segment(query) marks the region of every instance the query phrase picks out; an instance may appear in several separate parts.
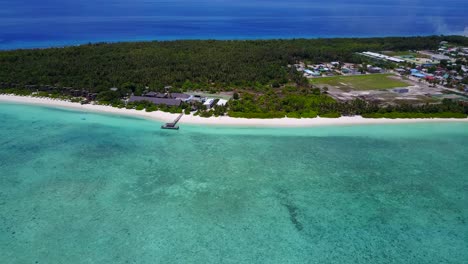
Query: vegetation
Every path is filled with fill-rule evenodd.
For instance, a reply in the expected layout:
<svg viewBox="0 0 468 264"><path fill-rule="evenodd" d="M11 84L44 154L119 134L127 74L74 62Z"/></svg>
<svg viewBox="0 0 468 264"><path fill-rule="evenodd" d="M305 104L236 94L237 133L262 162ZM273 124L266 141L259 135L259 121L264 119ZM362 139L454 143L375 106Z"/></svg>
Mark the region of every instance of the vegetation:
<svg viewBox="0 0 468 264"><path fill-rule="evenodd" d="M240 100L231 100L229 104L229 116L233 117L254 118L281 118L286 116L296 118L308 118L315 117L319 114L324 114L333 112L333 107L336 103L335 100L325 94L322 94L318 88L303 89L298 91L297 87L286 86L280 91L272 89L264 94L259 95L250 93L243 93Z"/></svg>
<svg viewBox="0 0 468 264"><path fill-rule="evenodd" d="M315 85L321 85L319 86L327 85L336 87L344 89L361 90L373 90L388 89L400 87L407 87L409 84L389 77L393 74L369 74L367 75L341 76L325 77L311 79L310 82Z"/></svg>
<svg viewBox="0 0 468 264"><path fill-rule="evenodd" d="M359 112L359 114L366 118L466 118L468 115L468 104L464 102L455 101L448 99L444 99L441 104L410 105L406 104L394 106L383 107L379 107L370 103L364 102L360 102L358 108L353 110Z"/></svg>
<svg viewBox="0 0 468 264"><path fill-rule="evenodd" d="M461 113L446 112L436 113L428 113L406 112L391 112L389 113L374 113L364 114L363 117L368 118L388 118L392 119L401 118L467 118L467 114Z"/></svg>
<svg viewBox="0 0 468 264"><path fill-rule="evenodd" d="M454 36L448 37L433 36L429 37L415 37L316 39L274 40L232 41L198 40L101 44L93 44L74 47L27 50L0 51L0 83L22 85L51 85L61 87L85 88L90 91L99 92L107 90L111 87L127 88L138 94L147 86L160 91L166 84L182 90L190 89L211 91L230 90L237 88L244 88L254 90L270 85L277 87L292 81L301 86L308 83L301 77L295 74L295 70L286 66L301 60L313 63L336 60L353 62L355 58L354 53L369 50L373 51L386 50L403 51L413 49L435 49L441 40L447 40L452 44L468 45L468 38Z"/></svg>
<svg viewBox="0 0 468 264"><path fill-rule="evenodd" d="M261 96L255 96L250 94L244 95L242 100L230 101L229 108L230 106L229 116L233 117L252 118L280 118L284 117L297 118L313 118L318 116L329 118L336 118L342 116L348 116L361 115L367 118L465 118L468 114L468 105L467 103L444 99L441 104L433 104L415 105L405 104L382 107L377 104L358 99L347 102L336 102L325 94L321 94L314 90L307 94L300 95L296 94L291 94L281 97L273 93L269 93Z"/></svg>
<svg viewBox="0 0 468 264"><path fill-rule="evenodd" d="M351 39L311 39L236 41L216 41L212 40L126 43L85 45L76 47L5 51L0 52L0 93L12 93L24 95L40 92L36 95L79 101L80 93L86 91L86 97L91 98L91 93L100 104L149 112L158 110L176 113L190 113L192 108L198 110L194 113L202 117L219 116L227 114L233 117L254 118L281 118L286 116L291 118L336 117L343 115L362 115L368 117L383 117L398 116L403 117L448 115L459 116L468 114L467 104L446 101L438 105L403 105L383 107L360 100L345 103L337 102L327 95L326 88L318 89L317 85L327 85L359 90L384 89L407 86L406 83L392 79L387 75L340 76L314 79L310 82L291 65L301 61L308 63L320 63L326 61L345 61L353 63L363 62L363 56L356 56L355 52L389 50L397 52L420 49L436 49L442 39L458 45L468 45L468 38L457 36L446 37L433 36L429 37L407 37ZM222 91L232 91L233 97L226 106L217 106L207 111L201 103L185 104L179 107L158 106L146 101L126 104L121 100L131 94L140 95L146 90L163 91L170 85L170 92L203 91L211 94ZM110 91L109 87L119 87Z"/></svg>
<svg viewBox="0 0 468 264"><path fill-rule="evenodd" d="M186 109L190 109L190 107L188 104L184 103L180 106L179 107L173 106L160 105L156 105L149 101L140 101L136 102L129 102L125 107L128 109L145 110L146 112L161 111L172 113L182 113Z"/></svg>

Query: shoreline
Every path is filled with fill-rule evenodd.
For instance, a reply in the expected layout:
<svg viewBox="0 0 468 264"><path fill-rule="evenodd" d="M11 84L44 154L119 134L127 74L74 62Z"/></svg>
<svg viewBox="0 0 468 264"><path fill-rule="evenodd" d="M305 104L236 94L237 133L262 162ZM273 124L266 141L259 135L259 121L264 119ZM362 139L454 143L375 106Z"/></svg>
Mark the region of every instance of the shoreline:
<svg viewBox="0 0 468 264"><path fill-rule="evenodd" d="M459 122L468 122L468 118L460 119L430 118L432 119L388 119L384 118L380 119L364 118L360 116L333 118L306 118L298 119L292 118L258 119L234 118L226 116L205 118L191 115L184 115L180 121L181 125L187 124L192 125L226 126L251 127L303 127L326 126L372 125L373 124L401 124L424 123ZM108 106L74 103L57 99L0 94L0 102L15 103L22 104L71 109L86 112L90 112L137 117L160 122L172 122L179 114L173 114L160 111L148 112L131 109L121 109Z"/></svg>
<svg viewBox="0 0 468 264"><path fill-rule="evenodd" d="M54 49L56 48L61 49L73 47L85 46L89 44L94 45L103 43L104 44L139 43L164 42L189 41L207 41L211 40L220 41L254 41L263 40L267 41L272 40L286 40L303 39L307 40L326 39L356 39L379 38L393 38L395 37L410 38L440 36L435 33L413 33L411 34L389 34L377 35L373 34L367 35L300 35L292 36L268 35L259 37L255 36L227 36L215 38L208 36L203 37L197 36L180 37L174 36L168 36L160 38L149 36L143 36L135 38L114 38L105 39L77 40L79 41L69 40L48 42L40 41L35 42L19 41L14 41L10 46L6 45L3 48L0 44L0 51L31 50ZM460 34L448 34L442 36L464 36L461 31Z"/></svg>

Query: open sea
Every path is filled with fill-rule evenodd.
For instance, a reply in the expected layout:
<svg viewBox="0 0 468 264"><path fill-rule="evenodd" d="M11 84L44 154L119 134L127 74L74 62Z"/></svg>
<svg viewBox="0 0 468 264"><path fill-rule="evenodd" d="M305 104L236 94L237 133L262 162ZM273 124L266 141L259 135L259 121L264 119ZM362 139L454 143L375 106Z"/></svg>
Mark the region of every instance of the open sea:
<svg viewBox="0 0 468 264"><path fill-rule="evenodd" d="M238 0L234 1L214 0L112 0L0 0L0 49L60 46L106 41L163 40L186 39L247 39L288 38L404 36L443 34L459 34L468 35L468 5L466 0L380 0L376 1L364 0L334 0L322 1L300 0Z"/></svg>
<svg viewBox="0 0 468 264"><path fill-rule="evenodd" d="M276 263L468 263L468 123L445 123L332 127L296 128L232 128L187 126L182 123L179 131L160 130L160 123L146 120L42 107L1 103L0 112L0 263L16 264L35 263Z"/></svg>

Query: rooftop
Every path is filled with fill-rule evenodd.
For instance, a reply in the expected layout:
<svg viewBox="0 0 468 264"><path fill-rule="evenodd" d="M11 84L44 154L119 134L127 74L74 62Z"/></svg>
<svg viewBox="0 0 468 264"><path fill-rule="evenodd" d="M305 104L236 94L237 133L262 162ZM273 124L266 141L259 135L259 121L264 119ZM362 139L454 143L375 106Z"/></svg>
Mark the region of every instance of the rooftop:
<svg viewBox="0 0 468 264"><path fill-rule="evenodd" d="M218 106L222 106L227 105L225 104L229 101L224 99L219 99L219 101L217 103Z"/></svg>
<svg viewBox="0 0 468 264"><path fill-rule="evenodd" d="M173 98L187 99L190 98L190 95L182 93L172 93L169 95Z"/></svg>
<svg viewBox="0 0 468 264"><path fill-rule="evenodd" d="M180 106L181 102L183 102L179 99L165 98L161 98L142 96L132 96L129 98L129 102L148 101L149 101L157 105L164 105L162 104L169 106Z"/></svg>

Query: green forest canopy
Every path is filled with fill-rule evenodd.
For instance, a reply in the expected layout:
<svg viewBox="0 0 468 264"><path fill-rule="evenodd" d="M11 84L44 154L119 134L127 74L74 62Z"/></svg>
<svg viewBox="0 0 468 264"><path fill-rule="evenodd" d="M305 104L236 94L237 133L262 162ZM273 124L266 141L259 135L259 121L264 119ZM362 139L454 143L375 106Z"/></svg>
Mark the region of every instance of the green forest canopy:
<svg viewBox="0 0 468 264"><path fill-rule="evenodd" d="M302 77L286 66L301 60L312 62L336 61L353 61L353 52L391 50L397 51L427 49L435 49L443 39L458 45L468 45L468 38L459 36L431 36L425 37L350 38L322 39L260 40L236 41L204 40L194 40L151 42L141 42L106 44L93 44L62 48L4 51L0 51L0 83L24 85L49 85L87 89L91 91L102 91L110 87L135 86L141 87L148 86L154 89L161 89L166 85L187 89L199 89L230 90L234 88L245 88L270 84L283 84L293 82L301 84Z"/></svg>

